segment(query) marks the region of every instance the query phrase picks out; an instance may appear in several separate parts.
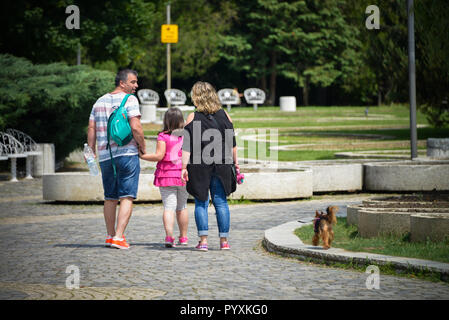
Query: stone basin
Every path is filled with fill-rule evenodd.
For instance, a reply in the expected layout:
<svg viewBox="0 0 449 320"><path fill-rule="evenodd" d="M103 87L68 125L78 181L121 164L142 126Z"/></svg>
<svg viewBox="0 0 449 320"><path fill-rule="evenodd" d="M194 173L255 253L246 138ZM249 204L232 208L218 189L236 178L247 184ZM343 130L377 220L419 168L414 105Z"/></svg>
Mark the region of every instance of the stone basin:
<svg viewBox="0 0 449 320"><path fill-rule="evenodd" d="M245 175L245 179L243 184L238 185L237 190L229 197L232 199L249 199L253 200L274 199L294 199L311 197L313 193L313 178L311 169L285 169L248 167L240 169ZM101 176L92 176L86 172L65 172L61 173L47 174L43 176L43 199L50 201L103 201L103 192ZM151 173L141 173L139 180L139 185L137 197L137 201L157 201L161 200L159 189L153 185L154 175Z"/></svg>

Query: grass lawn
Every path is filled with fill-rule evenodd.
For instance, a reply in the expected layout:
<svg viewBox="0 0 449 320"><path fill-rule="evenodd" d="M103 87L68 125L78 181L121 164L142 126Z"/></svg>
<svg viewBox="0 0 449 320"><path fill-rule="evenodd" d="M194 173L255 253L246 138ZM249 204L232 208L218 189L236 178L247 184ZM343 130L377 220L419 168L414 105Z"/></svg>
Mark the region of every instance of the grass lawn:
<svg viewBox="0 0 449 320"><path fill-rule="evenodd" d="M393 105L391 106L375 106L369 107L369 114L365 116L365 106L321 106L297 107L297 112L281 112L278 107L259 107L256 112L251 107L232 107L230 114L237 132L237 144L239 148L239 157L245 157L263 159L270 159L272 146L290 146L273 152L278 161L298 161L336 159L335 153L352 151L389 150L402 150L406 151L405 155L410 152L409 108L405 105ZM417 115L418 133L418 147L420 156L425 155L426 139L430 137L442 138L449 137L449 128L438 129L429 127L425 116L418 111ZM248 151L250 143L246 138L251 135L256 135L259 141L267 138L264 133L268 134L273 133L274 140L261 145L258 143L256 150ZM143 125L145 136L155 136L161 129L161 125ZM260 146L266 150L261 149L258 155Z"/></svg>
<svg viewBox="0 0 449 320"><path fill-rule="evenodd" d="M361 252L365 252L413 258L430 260L449 263L449 238L442 242L410 242L408 234L401 236L386 236L374 238L363 238L358 235L357 227L352 225L347 225L346 218L337 218L337 223L334 227L335 238L332 247L341 248L350 251ZM309 225L295 230L295 234L306 244L311 244L311 240L314 234L313 225Z"/></svg>

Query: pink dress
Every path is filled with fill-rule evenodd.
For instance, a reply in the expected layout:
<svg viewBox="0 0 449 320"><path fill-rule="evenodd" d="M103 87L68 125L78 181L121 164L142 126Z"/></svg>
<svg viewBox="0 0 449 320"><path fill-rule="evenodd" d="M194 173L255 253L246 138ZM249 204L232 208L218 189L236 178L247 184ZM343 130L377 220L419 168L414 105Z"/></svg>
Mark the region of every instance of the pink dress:
<svg viewBox="0 0 449 320"><path fill-rule="evenodd" d="M164 141L166 145L166 150L164 158L157 163L156 170L154 174L154 185L159 187L178 186L185 186L181 179L182 163L182 152L183 136L176 136L161 132L158 134L157 141Z"/></svg>

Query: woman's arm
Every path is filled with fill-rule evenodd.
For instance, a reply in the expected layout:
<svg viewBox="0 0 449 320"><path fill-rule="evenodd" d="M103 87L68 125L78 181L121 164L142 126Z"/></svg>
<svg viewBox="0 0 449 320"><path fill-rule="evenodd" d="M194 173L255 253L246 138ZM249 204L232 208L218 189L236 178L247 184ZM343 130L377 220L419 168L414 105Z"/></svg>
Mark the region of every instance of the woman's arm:
<svg viewBox="0 0 449 320"><path fill-rule="evenodd" d="M237 146L236 146L234 147L233 148L233 161L235 165L235 166L238 170L239 168L240 170L238 162L237 150ZM228 113L224 110L230 122L232 123L232 120Z"/></svg>
<svg viewBox="0 0 449 320"><path fill-rule="evenodd" d="M194 112L193 112L191 113L187 116L187 118L185 124L185 126L191 122L193 121L194 117Z"/></svg>
<svg viewBox="0 0 449 320"><path fill-rule="evenodd" d="M166 150L166 143L163 141L157 141L156 152L153 154L147 154L149 153L142 154L141 152L140 157L140 158L147 161L160 161L164 158Z"/></svg>
<svg viewBox="0 0 449 320"><path fill-rule="evenodd" d="M238 161L237 150L237 146L233 147L233 159L236 169L237 169L241 170L240 169Z"/></svg>

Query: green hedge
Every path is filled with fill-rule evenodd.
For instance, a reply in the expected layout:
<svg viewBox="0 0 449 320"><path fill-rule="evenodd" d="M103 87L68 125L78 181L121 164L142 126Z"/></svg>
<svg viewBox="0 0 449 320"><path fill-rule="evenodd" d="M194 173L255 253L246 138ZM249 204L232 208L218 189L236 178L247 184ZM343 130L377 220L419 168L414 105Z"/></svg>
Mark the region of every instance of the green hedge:
<svg viewBox="0 0 449 320"><path fill-rule="evenodd" d="M97 70L87 66L70 66L60 63L34 65L26 59L2 54L0 58L0 131L10 128L18 129L28 134L38 143L54 143L57 161L64 159L70 152L83 145L86 139L88 119L93 105L98 98L105 93L112 90L114 86L114 73L107 71Z"/></svg>

